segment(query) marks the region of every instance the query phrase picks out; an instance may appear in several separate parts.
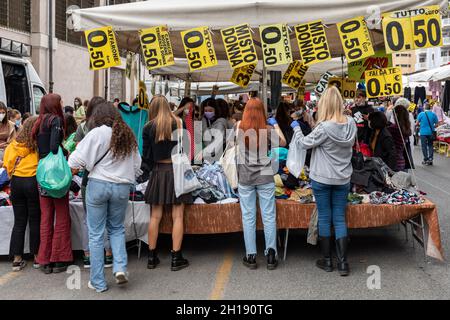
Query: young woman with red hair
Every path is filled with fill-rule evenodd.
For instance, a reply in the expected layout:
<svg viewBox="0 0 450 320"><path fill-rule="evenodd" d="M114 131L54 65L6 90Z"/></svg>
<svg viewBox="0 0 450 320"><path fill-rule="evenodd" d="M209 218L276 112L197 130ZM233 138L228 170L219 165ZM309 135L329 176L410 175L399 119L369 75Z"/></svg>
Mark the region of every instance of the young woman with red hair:
<svg viewBox="0 0 450 320"><path fill-rule="evenodd" d="M247 102L243 116L242 121L237 123L238 163L238 176L240 201L244 231L244 237L246 249L246 255L243 260L244 265L251 269L257 269L256 256L257 252L256 247L256 196L258 195L264 228L267 262L267 267L270 271L277 267L277 255L276 236L277 232L276 221L275 191L274 176L278 169L278 165L272 161L268 154L271 147L286 146L286 140L279 126L274 118L269 119L269 125L267 125L265 109L261 99L253 98Z"/></svg>
<svg viewBox="0 0 450 320"><path fill-rule="evenodd" d="M56 199L49 196L45 191L41 189L40 194L41 221L40 234L40 245L37 260L45 274L66 272L69 261L73 261L72 247L71 242L71 220L69 210L69 203L68 194L60 199ZM56 94L48 94L42 98L40 106L40 115L33 128L32 133L32 137L37 143L39 155L39 159L44 159L50 152L57 154L65 135L65 125L62 102L60 96Z"/></svg>

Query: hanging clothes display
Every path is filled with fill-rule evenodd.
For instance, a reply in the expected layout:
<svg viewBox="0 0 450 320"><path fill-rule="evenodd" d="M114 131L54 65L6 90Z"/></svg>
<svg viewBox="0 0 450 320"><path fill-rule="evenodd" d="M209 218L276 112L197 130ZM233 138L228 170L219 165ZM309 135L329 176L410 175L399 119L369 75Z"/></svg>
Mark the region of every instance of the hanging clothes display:
<svg viewBox="0 0 450 320"><path fill-rule="evenodd" d="M411 88L408 86L404 88L404 97L410 101L411 101L412 97L412 95Z"/></svg>
<svg viewBox="0 0 450 320"><path fill-rule="evenodd" d="M426 97L426 91L425 87L421 86L417 86L416 88L415 86L414 97L414 103L417 105L419 101L419 99L422 103L425 101Z"/></svg>
<svg viewBox="0 0 450 320"><path fill-rule="evenodd" d="M436 81L430 80L429 83L429 91L433 92L432 93L432 99L434 100L438 100L439 97L442 89L441 83L440 81Z"/></svg>
<svg viewBox="0 0 450 320"><path fill-rule="evenodd" d="M442 102L441 107L443 108L444 112L448 112L449 111L450 99L450 80L446 80L442 96Z"/></svg>
<svg viewBox="0 0 450 320"><path fill-rule="evenodd" d="M131 106L127 103L120 103L118 107L120 113L123 119L127 124L133 131L137 140L140 154L142 155L143 139L143 131L144 127L148 120L148 111L140 109L136 106Z"/></svg>

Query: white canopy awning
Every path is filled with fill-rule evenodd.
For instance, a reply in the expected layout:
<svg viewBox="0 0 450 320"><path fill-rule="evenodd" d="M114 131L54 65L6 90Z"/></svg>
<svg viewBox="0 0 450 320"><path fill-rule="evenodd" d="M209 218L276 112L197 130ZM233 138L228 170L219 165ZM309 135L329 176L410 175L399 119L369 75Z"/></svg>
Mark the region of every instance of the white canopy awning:
<svg viewBox="0 0 450 320"><path fill-rule="evenodd" d="M185 0L153 0L120 5L99 7L87 9L69 10L68 14L72 17L73 25L77 32L104 26L113 26L118 33L119 48L137 52L141 51L137 31L141 29L159 25L168 25L171 32L171 38L175 55L180 58L185 57L184 49L181 40L180 31L201 26L209 26L213 31L217 31L225 27L248 22L252 28L256 29L261 25L279 23L285 23L291 26L320 19L328 26L326 30L331 53L336 57L343 53L335 23L361 15L368 17L377 9L380 13L431 5L440 4L443 9L447 7L447 0L308 0ZM214 32L213 39L218 60L226 60L226 55L224 50L220 32ZM384 40L381 30L374 29L370 31L375 48L382 48ZM297 45L292 45L294 56L299 57ZM255 29L254 40L259 41L259 33ZM291 39L295 41L295 35L291 34ZM257 52L261 57L261 51L259 47ZM372 11L370 6L374 6Z"/></svg>
<svg viewBox="0 0 450 320"><path fill-rule="evenodd" d="M228 61L220 60L218 65L214 67L192 73L189 71L189 67L186 59L176 59L175 65L168 67L159 69L152 71L152 75L171 75L186 81L199 82L228 82L231 78L233 71L230 67ZM306 83L314 83L318 82L323 74L328 71L338 76L342 76L342 71L346 72L347 68L347 64L345 60L343 65L341 58L334 58L328 61L310 66L305 76ZM286 65L285 65L269 69L274 70L285 72L288 66ZM253 81L257 81L260 79L260 75L255 72L252 78ZM263 67L262 62L260 62L255 70L261 71Z"/></svg>
<svg viewBox="0 0 450 320"><path fill-rule="evenodd" d="M442 81L450 79L450 65L446 65L440 67L424 71L408 76L409 83L410 82L427 82L431 80L438 81Z"/></svg>

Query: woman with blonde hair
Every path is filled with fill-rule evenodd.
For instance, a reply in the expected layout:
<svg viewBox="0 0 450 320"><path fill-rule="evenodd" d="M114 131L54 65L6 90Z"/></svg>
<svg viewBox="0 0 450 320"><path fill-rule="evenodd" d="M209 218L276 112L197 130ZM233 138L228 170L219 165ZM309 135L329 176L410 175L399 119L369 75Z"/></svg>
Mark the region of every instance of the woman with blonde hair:
<svg viewBox="0 0 450 320"><path fill-rule="evenodd" d="M351 162L352 154L352 148L355 142L357 131L356 124L351 117L344 115L344 109L342 97L337 88L331 86L323 94L318 105L318 122L312 133L304 137L297 122L293 122L294 136L293 143L297 143L300 148L312 150L310 174L313 192L316 199L318 214L319 241L323 258L317 261L316 266L328 272L333 271L333 266L331 252L331 225L334 226L336 242L336 252L338 260L338 271L343 276L349 275L349 266L347 260L347 238L346 213L347 199L350 188L350 181L353 170Z"/></svg>
<svg viewBox="0 0 450 320"><path fill-rule="evenodd" d="M165 206L171 206L173 223L172 236L173 241L171 271L177 271L183 269L189 265L188 261L183 258L181 250L182 242L184 234L184 209L186 204L192 204L193 200L191 194L185 194L179 197L175 196L173 167L171 158L173 149L176 151L177 141L172 139L174 130L183 129L182 120L174 115L166 98L162 96L154 97L150 105L149 116L150 121L145 127L143 133L143 168L144 174L149 172L149 183L145 195L146 203L151 205L151 218L149 226L149 246L148 269L155 269L160 262L156 250L160 224Z"/></svg>

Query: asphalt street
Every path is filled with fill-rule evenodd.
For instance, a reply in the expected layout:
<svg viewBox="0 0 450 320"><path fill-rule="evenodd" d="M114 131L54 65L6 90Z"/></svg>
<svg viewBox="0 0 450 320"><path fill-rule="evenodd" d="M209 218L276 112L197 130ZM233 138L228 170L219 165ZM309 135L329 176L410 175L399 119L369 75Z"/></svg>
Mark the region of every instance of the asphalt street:
<svg viewBox="0 0 450 320"><path fill-rule="evenodd" d="M342 278L336 272L326 273L315 267L315 261L319 256L318 248L306 244L306 231L294 231L290 233L287 260L281 261L277 271L267 271L263 254L264 234L258 233L259 265L258 270L249 270L242 265L241 261L244 254L243 234L203 236L185 236L184 253L191 263L190 268L177 272L170 272L170 236L161 236L159 246L161 265L155 270L146 270L146 249L138 260L136 247L129 250L129 261L130 283L125 287L117 287L114 283L110 268L106 270L110 290L99 295L86 287L90 272L81 269L81 287L77 288L77 281L72 281L78 273L45 275L29 266L21 272L13 273L7 257L0 257L0 300L11 299L176 299L184 300L197 299L384 299L450 299L450 266L448 261L442 263L432 259L424 260L423 249L410 239L406 241L403 227L392 226L385 228L351 231L349 259L352 273L348 278ZM415 149L416 173L420 190L428 192L428 197L437 204L444 252L448 258L450 226L449 210L450 204L450 159L438 154L433 167L422 167L420 149ZM380 273L380 289L368 289L367 282L371 274L367 273L369 266L378 266ZM82 265L79 255L76 264Z"/></svg>

